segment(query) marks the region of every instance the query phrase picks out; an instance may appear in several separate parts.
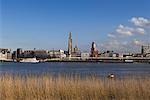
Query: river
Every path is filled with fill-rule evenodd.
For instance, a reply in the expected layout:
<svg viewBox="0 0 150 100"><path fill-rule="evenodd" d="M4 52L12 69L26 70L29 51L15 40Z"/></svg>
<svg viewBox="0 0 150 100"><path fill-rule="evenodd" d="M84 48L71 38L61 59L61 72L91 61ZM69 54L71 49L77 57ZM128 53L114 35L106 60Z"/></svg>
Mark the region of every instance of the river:
<svg viewBox="0 0 150 100"><path fill-rule="evenodd" d="M82 76L91 75L96 75L100 77L107 77L107 75L111 73L115 74L116 77L124 77L128 76L139 77L150 77L150 64L138 63L100 63L96 62L92 63L84 62L52 62L38 63L32 64L34 63L23 63L5 62L1 62L0 65L0 72L1 74L5 73L22 74L22 75L29 74L36 74L41 75L39 74L47 73L53 75L64 74L68 75L73 74L84 75Z"/></svg>

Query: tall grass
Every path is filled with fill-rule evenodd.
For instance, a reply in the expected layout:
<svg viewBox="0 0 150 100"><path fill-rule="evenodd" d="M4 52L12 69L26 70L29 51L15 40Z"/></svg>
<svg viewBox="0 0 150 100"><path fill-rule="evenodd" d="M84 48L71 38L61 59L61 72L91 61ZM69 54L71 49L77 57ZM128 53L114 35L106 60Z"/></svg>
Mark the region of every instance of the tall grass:
<svg viewBox="0 0 150 100"><path fill-rule="evenodd" d="M81 77L77 76L72 76L70 77L66 76L62 76L54 77L50 75L46 75L38 76L34 75L20 76L22 75L13 76L9 74L5 74L0 76L0 100L150 100L150 78L142 79L124 79L120 80L114 79L115 80L109 79L102 79L94 77L87 77L82 79Z"/></svg>

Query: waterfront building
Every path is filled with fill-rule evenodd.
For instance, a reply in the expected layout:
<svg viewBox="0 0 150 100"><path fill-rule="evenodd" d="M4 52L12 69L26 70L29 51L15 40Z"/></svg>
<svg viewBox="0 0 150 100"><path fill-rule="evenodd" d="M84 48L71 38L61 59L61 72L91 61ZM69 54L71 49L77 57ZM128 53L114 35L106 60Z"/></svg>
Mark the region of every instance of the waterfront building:
<svg viewBox="0 0 150 100"><path fill-rule="evenodd" d="M145 57L150 57L150 53L149 53L145 55L147 56Z"/></svg>
<svg viewBox="0 0 150 100"><path fill-rule="evenodd" d="M24 50L24 52L22 54L24 58L31 58L36 57L38 59L44 59L48 58L48 50L37 50L33 49L35 50Z"/></svg>
<svg viewBox="0 0 150 100"><path fill-rule="evenodd" d="M81 53L77 46L75 46L72 52L71 57L81 57Z"/></svg>
<svg viewBox="0 0 150 100"><path fill-rule="evenodd" d="M143 56L150 57L150 45L144 45L146 46L142 46L141 49L141 53Z"/></svg>
<svg viewBox="0 0 150 100"><path fill-rule="evenodd" d="M124 52L123 57L129 58L135 56L131 53L125 53Z"/></svg>
<svg viewBox="0 0 150 100"><path fill-rule="evenodd" d="M34 56L34 50L24 50L24 52L22 52L21 56L22 54L22 58L33 58Z"/></svg>
<svg viewBox="0 0 150 100"><path fill-rule="evenodd" d="M81 58L84 59L88 59L90 57L90 53L86 52L82 52L81 54Z"/></svg>
<svg viewBox="0 0 150 100"><path fill-rule="evenodd" d="M136 53L132 55L134 56L132 57L142 57L144 56L140 53Z"/></svg>
<svg viewBox="0 0 150 100"><path fill-rule="evenodd" d="M17 55L17 58L20 59L20 58L34 58L35 57L39 59L46 59L48 55L48 51L47 50L35 50L35 49L34 50L25 50L23 51L22 49L17 49L17 51L16 52L14 52L14 54L13 54L14 56ZM15 54L16 53L16 54Z"/></svg>
<svg viewBox="0 0 150 100"><path fill-rule="evenodd" d="M16 51L13 51L12 55L12 59L15 60L17 59L17 55Z"/></svg>
<svg viewBox="0 0 150 100"><path fill-rule="evenodd" d="M113 52L112 57L119 57L119 54L118 53L114 53Z"/></svg>
<svg viewBox="0 0 150 100"><path fill-rule="evenodd" d="M38 59L44 59L48 58L48 50L34 50L36 49L33 50L34 54L33 52L34 57L36 57Z"/></svg>
<svg viewBox="0 0 150 100"><path fill-rule="evenodd" d="M100 55L98 56L103 57L119 57L119 54L114 52L115 51L105 51L107 52L100 53Z"/></svg>
<svg viewBox="0 0 150 100"><path fill-rule="evenodd" d="M68 57L71 57L72 51L72 33L70 31L68 41Z"/></svg>
<svg viewBox="0 0 150 100"><path fill-rule="evenodd" d="M64 50L50 50L49 49L48 54L50 57L51 58L65 58L66 57L66 53L65 55Z"/></svg>
<svg viewBox="0 0 150 100"><path fill-rule="evenodd" d="M10 49L6 49L0 48L0 60L2 60L6 61L4 60L9 61L7 60L12 60L12 54Z"/></svg>
<svg viewBox="0 0 150 100"><path fill-rule="evenodd" d="M71 57L81 57L81 52L72 52Z"/></svg>
<svg viewBox="0 0 150 100"><path fill-rule="evenodd" d="M109 57L109 53L104 52L99 55L101 57Z"/></svg>
<svg viewBox="0 0 150 100"><path fill-rule="evenodd" d="M117 57L123 57L121 58L126 57L134 57L134 54L132 53L118 53L119 56Z"/></svg>
<svg viewBox="0 0 150 100"><path fill-rule="evenodd" d="M74 53L75 51L75 53L79 51L78 47L76 46L78 45L76 45L73 50Z"/></svg>
<svg viewBox="0 0 150 100"><path fill-rule="evenodd" d="M96 45L93 41L92 43L91 52L91 57L98 57L98 50L96 49Z"/></svg>
<svg viewBox="0 0 150 100"><path fill-rule="evenodd" d="M35 50L37 49L31 50L25 50L17 49L17 51L14 51L13 54L13 59L20 60L18 59L28 58L32 58L36 57L38 59L42 59L40 60L45 59L50 58L48 59L53 58L65 58L66 56L66 55L63 50ZM19 55L19 58L16 56Z"/></svg>
<svg viewBox="0 0 150 100"><path fill-rule="evenodd" d="M22 48L17 48L16 55L17 58L21 58L22 56L22 51L23 53Z"/></svg>

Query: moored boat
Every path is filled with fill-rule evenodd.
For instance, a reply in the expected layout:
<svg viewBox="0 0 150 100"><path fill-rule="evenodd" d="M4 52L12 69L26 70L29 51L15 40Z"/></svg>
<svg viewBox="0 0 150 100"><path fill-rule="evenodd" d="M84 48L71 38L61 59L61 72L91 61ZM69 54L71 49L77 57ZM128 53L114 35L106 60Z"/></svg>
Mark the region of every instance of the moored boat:
<svg viewBox="0 0 150 100"><path fill-rule="evenodd" d="M126 63L133 63L133 60L125 60Z"/></svg>
<svg viewBox="0 0 150 100"><path fill-rule="evenodd" d="M31 63L38 63L40 61L35 58L25 58L21 60L18 62L22 62Z"/></svg>

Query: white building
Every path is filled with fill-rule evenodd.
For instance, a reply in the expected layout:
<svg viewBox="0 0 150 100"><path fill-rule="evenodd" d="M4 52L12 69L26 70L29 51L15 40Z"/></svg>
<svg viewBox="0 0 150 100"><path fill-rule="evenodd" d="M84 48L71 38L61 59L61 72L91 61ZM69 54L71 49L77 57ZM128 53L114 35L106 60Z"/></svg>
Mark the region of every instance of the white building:
<svg viewBox="0 0 150 100"><path fill-rule="evenodd" d="M90 53L86 52L82 52L81 54L81 58L84 59L86 59L90 57Z"/></svg>
<svg viewBox="0 0 150 100"><path fill-rule="evenodd" d="M12 58L11 50L7 49L4 49L0 48L0 60L8 61L13 59Z"/></svg>
<svg viewBox="0 0 150 100"><path fill-rule="evenodd" d="M48 51L49 56L53 58L66 58L66 54L64 54L64 50L52 50Z"/></svg>

